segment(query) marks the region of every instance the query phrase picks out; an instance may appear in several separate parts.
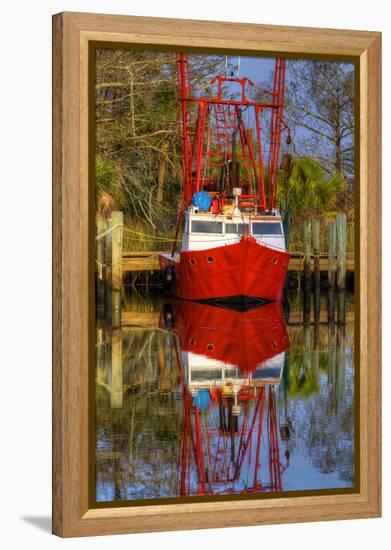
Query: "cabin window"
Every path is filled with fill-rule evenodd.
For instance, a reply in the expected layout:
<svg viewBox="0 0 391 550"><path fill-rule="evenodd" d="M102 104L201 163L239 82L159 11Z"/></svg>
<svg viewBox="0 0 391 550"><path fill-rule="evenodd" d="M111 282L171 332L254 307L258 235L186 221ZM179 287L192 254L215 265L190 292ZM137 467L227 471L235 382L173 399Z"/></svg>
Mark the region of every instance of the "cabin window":
<svg viewBox="0 0 391 550"><path fill-rule="evenodd" d="M281 374L281 368L277 367L264 367L256 370L252 375L252 380L256 379L260 380L265 379L279 379Z"/></svg>
<svg viewBox="0 0 391 550"><path fill-rule="evenodd" d="M272 264L277 265L278 263L278 259L277 257L273 257L271 261Z"/></svg>
<svg viewBox="0 0 391 550"><path fill-rule="evenodd" d="M280 223L272 222L254 222L252 225L254 235L282 235L282 228Z"/></svg>
<svg viewBox="0 0 391 550"><path fill-rule="evenodd" d="M221 369L207 369L209 370L203 369L192 369L191 372L191 381L195 382L212 381L217 379L221 379Z"/></svg>
<svg viewBox="0 0 391 550"><path fill-rule="evenodd" d="M245 231L249 232L249 224L245 224L241 223L237 224L233 223L226 223L225 226L225 230L226 234L241 234L245 232Z"/></svg>
<svg viewBox="0 0 391 550"><path fill-rule="evenodd" d="M192 346L194 346L196 344L196 340L193 338L192 337L189 341L189 345Z"/></svg>
<svg viewBox="0 0 391 550"><path fill-rule="evenodd" d="M199 220L193 220L191 224L191 231L197 233L223 233L223 226L222 222L211 221Z"/></svg>
<svg viewBox="0 0 391 550"><path fill-rule="evenodd" d="M210 343L208 343L207 346L207 350L213 350L214 348L214 344Z"/></svg>
<svg viewBox="0 0 391 550"><path fill-rule="evenodd" d="M226 223L225 226L225 230L226 234L233 233L231 234L236 234L237 232L237 224L233 223Z"/></svg>
<svg viewBox="0 0 391 550"><path fill-rule="evenodd" d="M224 377L227 378L237 378L237 369L233 368L226 368L224 372Z"/></svg>
<svg viewBox="0 0 391 550"><path fill-rule="evenodd" d="M207 262L209 263L213 263L215 262L215 258L211 256L208 256L207 258Z"/></svg>
<svg viewBox="0 0 391 550"><path fill-rule="evenodd" d="M190 258L189 262L191 266L195 266L196 264L196 260L194 258Z"/></svg>

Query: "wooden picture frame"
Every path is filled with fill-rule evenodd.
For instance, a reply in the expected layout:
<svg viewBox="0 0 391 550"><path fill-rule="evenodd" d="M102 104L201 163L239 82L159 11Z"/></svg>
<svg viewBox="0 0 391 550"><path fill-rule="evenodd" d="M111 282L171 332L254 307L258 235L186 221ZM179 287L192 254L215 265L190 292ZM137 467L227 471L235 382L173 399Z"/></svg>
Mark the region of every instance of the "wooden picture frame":
<svg viewBox="0 0 391 550"><path fill-rule="evenodd" d="M61 537L238 526L341 519L378 517L381 513L381 369L380 365L381 319L381 121L381 34L376 32L288 27L76 13L61 13L53 17L53 533ZM357 325L359 333L359 489L357 493L192 503L91 509L88 500L88 411L89 405L88 366L92 356L89 334L91 275L93 271L89 262L89 222L92 216L88 177L89 167L88 144L90 139L88 114L89 46L90 42L117 42L150 46L192 47L240 52L280 52L288 54L350 56L356 59L359 69L359 98L360 138L356 148L359 158L359 247L357 251L359 307Z"/></svg>

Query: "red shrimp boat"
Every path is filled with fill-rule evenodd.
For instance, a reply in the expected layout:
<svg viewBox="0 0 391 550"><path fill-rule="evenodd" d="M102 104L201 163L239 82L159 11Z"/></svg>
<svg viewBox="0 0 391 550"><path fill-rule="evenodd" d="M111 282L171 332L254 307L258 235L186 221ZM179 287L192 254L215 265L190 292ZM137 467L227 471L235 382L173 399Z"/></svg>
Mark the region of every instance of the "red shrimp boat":
<svg viewBox="0 0 391 550"><path fill-rule="evenodd" d="M183 299L198 300L281 301L290 256L286 249L282 218L276 206L276 192L282 132L288 130L287 143L291 143L289 131L283 120L286 59L276 59L273 91L262 89L263 95L269 98L267 102L257 102L252 100L259 87L249 79L217 76L210 82L210 95L197 96L191 92L188 55L178 54L177 61L179 112L183 181L183 194L179 212L175 239L171 253L160 254L160 266L170 293ZM261 131L261 123L270 127L267 139ZM268 150L267 165L263 157L263 150ZM180 250L175 246L182 233ZM290 156L285 153L285 161L290 160Z"/></svg>

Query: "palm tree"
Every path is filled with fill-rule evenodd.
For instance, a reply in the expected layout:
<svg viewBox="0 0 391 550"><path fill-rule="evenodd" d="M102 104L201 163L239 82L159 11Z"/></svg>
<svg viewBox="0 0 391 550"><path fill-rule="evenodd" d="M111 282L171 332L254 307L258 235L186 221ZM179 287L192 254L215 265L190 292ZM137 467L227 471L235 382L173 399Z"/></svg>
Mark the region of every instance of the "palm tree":
<svg viewBox="0 0 391 550"><path fill-rule="evenodd" d="M287 181L287 185L285 191L287 196L281 198L290 206L292 213L293 222L299 222L306 218L318 216L332 209L339 195L344 190L345 182L342 176L337 173L326 179L324 170L320 164L311 158L307 157L293 161L291 173Z"/></svg>

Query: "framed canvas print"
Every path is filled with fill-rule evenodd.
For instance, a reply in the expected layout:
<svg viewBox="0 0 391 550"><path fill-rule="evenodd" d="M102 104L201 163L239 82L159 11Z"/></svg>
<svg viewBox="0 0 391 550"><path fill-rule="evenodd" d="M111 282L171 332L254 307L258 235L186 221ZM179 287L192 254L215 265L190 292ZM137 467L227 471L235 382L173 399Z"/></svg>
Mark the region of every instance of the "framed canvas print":
<svg viewBox="0 0 391 550"><path fill-rule="evenodd" d="M381 43L380 33L71 13L61 13L53 17L53 532L61 537L371 517L381 514L380 361L380 241L381 136L380 115Z"/></svg>

